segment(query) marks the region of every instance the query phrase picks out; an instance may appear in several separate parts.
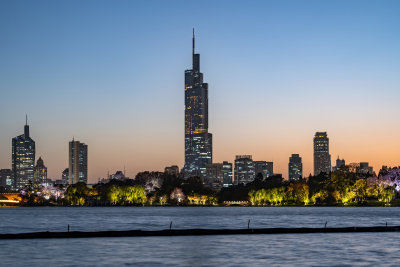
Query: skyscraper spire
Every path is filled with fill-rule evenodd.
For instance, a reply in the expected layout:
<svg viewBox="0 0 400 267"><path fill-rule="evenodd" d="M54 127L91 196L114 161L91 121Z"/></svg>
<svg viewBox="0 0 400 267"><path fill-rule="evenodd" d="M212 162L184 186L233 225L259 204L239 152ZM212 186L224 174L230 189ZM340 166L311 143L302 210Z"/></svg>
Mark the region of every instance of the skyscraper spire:
<svg viewBox="0 0 400 267"><path fill-rule="evenodd" d="M185 164L182 170L186 177L192 175L205 177L206 173L206 165L212 163L212 134L208 132L208 84L203 82L203 73L200 72L200 54L195 52L195 35L193 27L192 46L192 69L185 71Z"/></svg>
<svg viewBox="0 0 400 267"><path fill-rule="evenodd" d="M29 129L27 117L27 113L26 115L26 123L24 127L24 132L25 138L28 138L29 136Z"/></svg>
<svg viewBox="0 0 400 267"><path fill-rule="evenodd" d="M194 29L193 27L193 31L192 44L192 54L196 53L195 52L195 38Z"/></svg>

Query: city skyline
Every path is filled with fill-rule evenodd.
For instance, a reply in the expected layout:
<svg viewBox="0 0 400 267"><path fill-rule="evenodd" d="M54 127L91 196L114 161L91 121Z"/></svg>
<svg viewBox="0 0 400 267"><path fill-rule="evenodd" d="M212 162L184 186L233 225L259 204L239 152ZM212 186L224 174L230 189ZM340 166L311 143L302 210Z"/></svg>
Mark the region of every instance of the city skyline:
<svg viewBox="0 0 400 267"><path fill-rule="evenodd" d="M399 111L396 101L400 95L398 88L400 55L396 48L400 43L396 30L399 25L399 4L389 1L383 6L367 1L361 6L363 12L352 14L360 8L354 1L346 5L346 12L329 4L310 1L308 5L287 7L283 4L255 2L254 6L246 6L245 14L255 12L278 13L259 20L249 20L242 27L234 22L230 27L217 19L218 10L222 9L223 3L215 4L216 9L207 12L211 21L203 23L199 16L189 23L185 22L185 16L164 24L160 20L143 31L134 28L135 22L146 22L147 18L140 16L134 20L121 6L132 12L132 6L128 3L114 8L120 11L121 16L115 23L107 16L103 34L93 30L95 26L85 20L87 13L67 7L64 16L77 15L77 23L83 23L83 29L70 32L70 25L61 19L50 25L42 24L54 19L57 10L49 4L46 15L29 3L24 7L8 2L1 3L1 25L11 25L10 29L0 28L0 33L5 39L0 66L1 109L0 168L11 169L11 152L10 139L21 134L21 127L25 113L29 113L32 138L36 141L36 156L45 160L49 178L59 179L68 162L68 142L74 137L90 145L89 170L89 182L96 182L97 178L127 167L127 176L133 177L137 171L152 170L163 171L165 166L176 165L183 168L182 83L182 70L190 65L190 37L192 26L196 28L203 60L202 68L212 89L210 93L210 130L213 134L213 162L233 162L236 155L252 155L256 160L274 161L275 170L286 178L288 157L296 152L303 158L303 176L313 172L313 136L315 132L327 131L330 139L330 153L333 160L339 156L349 162L368 162L378 171L382 165L400 166L400 144L396 122ZM239 15L239 4L233 3L221 16ZM28 7L42 15L42 21L34 20L34 13L27 12ZM76 110L70 110L70 99L80 95L76 103ZM306 15L311 16L322 25L311 25ZM108 6L104 4L95 7L101 15ZM154 14L162 13L163 4L159 2ZM24 99L15 99L15 90L21 91ZM26 28L27 24L38 33L33 36ZM91 15L91 19L98 24L101 16ZM137 10L150 9L146 4L141 4ZM194 8L189 4L179 11ZM302 20L305 25L296 25L298 19ZM53 30L61 28L58 36ZM151 79L156 72L158 79ZM83 35L86 30L92 34ZM14 10L21 11L15 16ZM58 57L63 52L66 56Z"/></svg>

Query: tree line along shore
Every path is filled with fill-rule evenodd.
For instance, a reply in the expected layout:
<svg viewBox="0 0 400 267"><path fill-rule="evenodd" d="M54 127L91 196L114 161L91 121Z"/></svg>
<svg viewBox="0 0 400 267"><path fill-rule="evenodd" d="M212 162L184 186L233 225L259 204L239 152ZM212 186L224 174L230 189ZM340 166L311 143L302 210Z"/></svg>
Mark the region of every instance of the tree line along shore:
<svg viewBox="0 0 400 267"><path fill-rule="evenodd" d="M294 183L282 179L281 175L274 175L264 179L260 174L254 181L245 185L241 184L215 190L203 183L199 177L191 177L184 179L178 176L160 172L139 172L134 179L111 180L106 183L99 183L91 186L81 182L68 186L46 186L40 187L31 185L17 193L0 192L0 200L13 197L16 206L169 206L231 206L235 205L248 206L387 206L400 206L398 187L397 183L400 176L384 174L370 176L340 171L336 171L329 174L322 173L316 176L310 176Z"/></svg>

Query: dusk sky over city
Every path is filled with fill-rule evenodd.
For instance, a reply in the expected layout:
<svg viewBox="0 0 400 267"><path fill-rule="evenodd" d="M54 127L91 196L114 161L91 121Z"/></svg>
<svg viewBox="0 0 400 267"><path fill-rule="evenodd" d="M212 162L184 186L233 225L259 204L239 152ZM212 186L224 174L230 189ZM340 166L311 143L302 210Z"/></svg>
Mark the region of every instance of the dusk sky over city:
<svg viewBox="0 0 400 267"><path fill-rule="evenodd" d="M68 165L68 142L74 138L88 145L88 160L89 182L94 182L110 173L126 168L127 176L134 177L137 172L147 170L163 170L167 166L176 164L182 169L184 162L184 71L192 67L192 27L196 35L196 52L201 54L200 69L209 88L209 130L213 135L213 162L234 161L235 155L250 154L256 160L274 161L275 172L287 178L289 157L295 152L303 158L303 172L306 177L313 172L313 137L316 131L328 132L332 166L338 155L348 163L366 161L378 172L382 165L400 166L400 104L400 1L200 1L167 1L0 1L0 168L11 168L11 139L22 133L27 113L31 136L36 142L36 158L42 157L48 169L48 177L55 180Z"/></svg>

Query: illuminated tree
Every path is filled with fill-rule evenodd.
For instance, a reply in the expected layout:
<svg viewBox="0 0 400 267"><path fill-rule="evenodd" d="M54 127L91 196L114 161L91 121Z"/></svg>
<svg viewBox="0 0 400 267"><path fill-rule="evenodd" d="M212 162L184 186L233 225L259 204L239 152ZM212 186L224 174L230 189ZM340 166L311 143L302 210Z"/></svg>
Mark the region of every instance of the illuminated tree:
<svg viewBox="0 0 400 267"><path fill-rule="evenodd" d="M165 205L168 199L168 196L165 194L159 197L159 201L161 205Z"/></svg>
<svg viewBox="0 0 400 267"><path fill-rule="evenodd" d="M112 185L108 188L107 197L111 204L115 205L115 204L119 203L119 201L122 195L122 191L120 187L116 185Z"/></svg>
<svg viewBox="0 0 400 267"><path fill-rule="evenodd" d="M213 196L208 196L208 202L212 205L217 205L218 203L218 198L216 196L212 195Z"/></svg>
<svg viewBox="0 0 400 267"><path fill-rule="evenodd" d="M387 187L383 190L382 195L382 200L386 203L390 203L393 199L395 196L394 187L388 186L390 187Z"/></svg>
<svg viewBox="0 0 400 267"><path fill-rule="evenodd" d="M332 193L332 197L334 198L337 203L341 201L342 197L341 193L337 190L334 190Z"/></svg>
<svg viewBox="0 0 400 267"><path fill-rule="evenodd" d="M285 192L285 188L283 187L274 188L276 189L276 196L275 198L277 202L275 203L278 204L282 204L283 198L284 200Z"/></svg>
<svg viewBox="0 0 400 267"><path fill-rule="evenodd" d="M288 188L286 193L287 199L292 201L296 203L303 203L306 205L308 204L309 200L309 187L305 183L299 182L298 183L294 183L290 184Z"/></svg>
<svg viewBox="0 0 400 267"><path fill-rule="evenodd" d="M147 198L145 188L141 186L137 185L135 186L134 187L134 199L133 199L135 203L144 205L145 202L146 204Z"/></svg>
<svg viewBox="0 0 400 267"><path fill-rule="evenodd" d="M366 184L366 180L364 179L358 179L355 183L353 187L355 189L353 189L355 193L356 197L358 201L362 201L364 200L367 193L366 192L367 187Z"/></svg>
<svg viewBox="0 0 400 267"><path fill-rule="evenodd" d="M181 203L186 197L184 193L183 193L181 188L176 188L171 192L170 197L171 200L175 200L179 203Z"/></svg>
<svg viewBox="0 0 400 267"><path fill-rule="evenodd" d="M66 191L66 198L69 203L73 205L75 205L77 203L76 198L76 194L75 196L77 189L73 186L69 186Z"/></svg>
<svg viewBox="0 0 400 267"><path fill-rule="evenodd" d="M249 200L251 203L251 205L255 205L256 201L256 193L259 192L255 190L251 190L248 194L249 196Z"/></svg>
<svg viewBox="0 0 400 267"><path fill-rule="evenodd" d="M148 198L149 202L150 205L154 205L153 204L157 199L156 195L153 195Z"/></svg>
<svg viewBox="0 0 400 267"><path fill-rule="evenodd" d="M328 196L328 192L325 190L320 190L311 197L311 203L312 201L315 205L317 201L317 200L324 201Z"/></svg>
<svg viewBox="0 0 400 267"><path fill-rule="evenodd" d="M200 198L200 202L203 204L201 205L205 205L208 199L208 196L206 195L201 195Z"/></svg>
<svg viewBox="0 0 400 267"><path fill-rule="evenodd" d="M193 205L194 204L198 205L200 203L201 199L199 195L195 194L194 195L190 195L189 194L188 199L190 203L191 204Z"/></svg>
<svg viewBox="0 0 400 267"><path fill-rule="evenodd" d="M86 184L82 182L79 182L75 184L69 186L66 192L66 195L67 201L73 205L84 205L85 203L87 188Z"/></svg>
<svg viewBox="0 0 400 267"><path fill-rule="evenodd" d="M348 189L347 187L341 195L341 199L342 203L346 205L349 202L353 200L356 196L356 194L350 186Z"/></svg>

